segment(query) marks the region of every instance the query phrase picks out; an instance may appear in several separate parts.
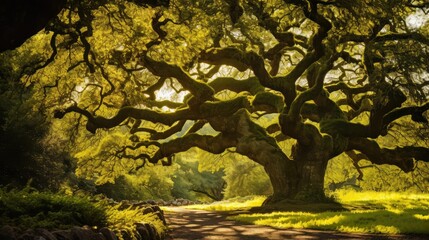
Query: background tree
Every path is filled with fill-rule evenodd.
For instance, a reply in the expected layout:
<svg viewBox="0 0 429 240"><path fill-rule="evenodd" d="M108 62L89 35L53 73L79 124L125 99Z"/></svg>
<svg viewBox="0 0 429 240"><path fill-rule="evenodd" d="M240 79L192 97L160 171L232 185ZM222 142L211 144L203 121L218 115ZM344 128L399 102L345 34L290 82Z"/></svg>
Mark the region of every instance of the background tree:
<svg viewBox="0 0 429 240"><path fill-rule="evenodd" d="M110 138L117 144L112 148L103 148L103 140L93 152L81 155L82 159L89 159L102 173L112 169L138 169L149 163L171 165L175 154L197 147L217 155L228 150L245 156L264 167L273 187L273 195L266 203L273 203L285 199L321 200L324 196L323 189L325 172L329 160L345 151L357 164L364 158L374 164L388 164L396 166L405 172L413 171L416 161L428 161L429 151L427 143L399 142L394 146L383 146L380 140L382 136L402 134L406 129L396 123L401 119L412 126L427 128L427 75L428 45L427 18L428 4L422 1L321 1L311 0L233 1L204 0L198 1L176 0L156 7L125 1L117 0L95 5L90 1L71 2L46 29L52 53L29 80L40 84L40 93L46 103L55 103L55 117L73 119L100 139L113 132L119 133ZM204 127L213 129L215 134L203 132Z"/></svg>
<svg viewBox="0 0 429 240"><path fill-rule="evenodd" d="M12 56L8 54L3 55L0 61L0 157L0 185L7 185L17 187L22 187L28 184L32 187L45 190L58 190L60 186L69 176L74 170L72 166L72 160L65 146L59 147L64 143L51 134L51 127L47 116L36 107L40 106L33 97L34 91L33 87L27 87L18 81L20 77L28 69L25 65L31 66L33 62L37 62L37 57L27 52L22 53L24 54ZM18 66L14 65L14 61L7 60L18 60Z"/></svg>

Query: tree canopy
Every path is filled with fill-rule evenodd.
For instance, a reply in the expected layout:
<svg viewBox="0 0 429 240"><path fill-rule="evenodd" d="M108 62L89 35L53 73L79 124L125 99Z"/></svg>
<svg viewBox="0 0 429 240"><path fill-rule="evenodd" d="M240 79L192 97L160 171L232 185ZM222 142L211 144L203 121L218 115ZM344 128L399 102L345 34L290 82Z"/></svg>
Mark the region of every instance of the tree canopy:
<svg viewBox="0 0 429 240"><path fill-rule="evenodd" d="M41 106L60 120L65 117L79 129L81 124L100 141L78 154L80 163L93 169L104 168L99 173L130 171L144 167L148 163L170 165L176 154L196 147L211 153L218 154L228 151L243 155L264 167L273 187L273 197L267 202L275 202L284 199L315 199L323 194L324 175L329 160L343 153L347 154L359 170L359 162L365 159L374 164L392 164L407 172L413 171L416 161L429 162L428 117L429 3L416 0L366 0L352 1L330 0L215 0L127 1L123 0L103 1L68 1L61 12L46 25L45 30L27 41L10 60L11 66L24 52L36 57L20 62L21 66L30 66L22 73L27 84L35 87Z"/></svg>

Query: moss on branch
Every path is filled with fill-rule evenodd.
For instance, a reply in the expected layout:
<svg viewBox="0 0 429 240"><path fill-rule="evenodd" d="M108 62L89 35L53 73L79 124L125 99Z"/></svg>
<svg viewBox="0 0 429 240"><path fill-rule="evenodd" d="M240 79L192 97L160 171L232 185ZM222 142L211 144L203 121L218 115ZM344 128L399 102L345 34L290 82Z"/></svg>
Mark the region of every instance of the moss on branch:
<svg viewBox="0 0 429 240"><path fill-rule="evenodd" d="M366 156L372 163L377 164L385 164L396 165L405 172L411 172L414 168L414 160L429 162L429 149L424 147L413 146L409 146L392 148L386 148L380 147L376 141L363 138L351 138L349 144L349 150L357 150L366 155Z"/></svg>
<svg viewBox="0 0 429 240"><path fill-rule="evenodd" d="M248 92L253 95L258 93L259 92L264 91L264 87L260 84L259 80L255 77L251 77L247 79L241 80L236 80L235 78L229 77L219 77L209 83L209 85L216 91L214 92L219 92L223 90L229 90L238 93L247 91Z"/></svg>
<svg viewBox="0 0 429 240"><path fill-rule="evenodd" d="M263 110L267 112L278 113L282 112L282 110L284 106L284 99L280 96L276 94L269 92L260 92L254 96L253 101L252 99L252 104L255 110Z"/></svg>
<svg viewBox="0 0 429 240"><path fill-rule="evenodd" d="M108 118L100 116L95 116L86 110L74 105L62 110L56 110L53 117L61 119L68 113L73 112L83 115L89 119L86 126L87 130L93 133L99 128L105 128L107 129L115 127L122 123L124 120L130 117L139 120L144 120L156 123L161 123L170 126L177 121L182 120L197 120L220 116L229 116L233 114L238 110L242 108L250 108L250 104L246 96L237 96L239 97L227 101L209 102L205 102L197 109L192 109L188 108L180 109L175 112L162 112L146 109L141 109L128 106L120 109L115 116Z"/></svg>
<svg viewBox="0 0 429 240"><path fill-rule="evenodd" d="M146 56L144 56L141 60L145 67L151 72L155 75L163 78L167 78L172 77L178 80L178 82L196 98L197 98L200 103L213 98L214 90L210 86L203 82L194 79L180 67L175 65L169 64L163 61L157 61Z"/></svg>
<svg viewBox="0 0 429 240"><path fill-rule="evenodd" d="M160 145L159 150L148 160L152 163L156 163L160 160L173 155L177 153L186 151L193 147L196 147L214 154L219 154L223 152L228 148L233 147L237 144L236 139L225 135L221 133L215 136L204 135L200 135L195 133L191 133L182 137L171 140Z"/></svg>

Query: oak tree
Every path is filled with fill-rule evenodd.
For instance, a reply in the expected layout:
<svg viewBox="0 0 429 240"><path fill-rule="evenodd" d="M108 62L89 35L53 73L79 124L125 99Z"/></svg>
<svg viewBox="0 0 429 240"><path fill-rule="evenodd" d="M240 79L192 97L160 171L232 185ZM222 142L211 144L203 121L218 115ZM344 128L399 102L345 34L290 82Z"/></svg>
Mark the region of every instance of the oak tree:
<svg viewBox="0 0 429 240"><path fill-rule="evenodd" d="M366 159L373 163L394 165L406 172L413 171L416 161L429 162L429 144L404 141L392 142L386 147L379 141L383 136L399 135L411 127L423 131L428 129L428 82L429 36L428 17L429 5L426 1L412 0L364 0L352 1L330 0L173 0L160 4L148 4L143 1L99 1L81 0L68 2L63 10L38 36L41 42L49 39L50 51L43 51L46 62L39 63L30 80L40 84L40 97L59 119L66 117L84 124L89 133L109 135L113 131L123 137L111 136L109 145L103 143L81 158L83 162L99 162L97 166L120 166L127 169L138 169L150 163L170 165L176 154L196 147L216 155L229 151L245 156L264 167L273 187L273 195L266 203L274 203L285 199L322 200L325 171L330 158L346 153L359 166L359 160Z"/></svg>

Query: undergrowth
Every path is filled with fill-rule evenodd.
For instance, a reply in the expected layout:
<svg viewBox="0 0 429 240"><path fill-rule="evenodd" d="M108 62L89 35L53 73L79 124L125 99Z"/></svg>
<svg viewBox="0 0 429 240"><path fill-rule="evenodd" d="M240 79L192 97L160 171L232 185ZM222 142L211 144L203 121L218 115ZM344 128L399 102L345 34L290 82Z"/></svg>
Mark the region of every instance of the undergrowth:
<svg viewBox="0 0 429 240"><path fill-rule="evenodd" d="M120 205L114 205L116 206L109 207L106 211L108 218L107 220L109 228L114 231L117 232L125 231L129 233L134 240L135 234L135 223L149 223L154 226L157 233L161 235L166 232L167 228L163 223L161 219L154 213L143 214L142 209L134 208L130 207L126 209L120 209Z"/></svg>
<svg viewBox="0 0 429 240"><path fill-rule="evenodd" d="M40 192L29 187L22 189L12 189L0 188L0 226L7 225L18 227L22 229L34 228L42 228L50 230L59 229L68 229L75 226L89 226L95 229L97 228L106 227L115 232L120 234L125 231L131 236L135 236L135 223L148 223L154 226L159 235L163 235L167 228L155 213L150 213L144 214L142 208L136 208L130 207L122 210L121 204L110 205L104 197L98 198L82 194L75 196L49 192Z"/></svg>
<svg viewBox="0 0 429 240"><path fill-rule="evenodd" d="M106 212L106 206L101 203L92 201L90 197L86 196L68 196L57 193L45 192L40 192L28 187L20 190L16 189L12 189L0 188L0 225L12 225L24 228L28 228L65 229L74 226L81 226L85 225L92 226L106 226L107 222Z"/></svg>

